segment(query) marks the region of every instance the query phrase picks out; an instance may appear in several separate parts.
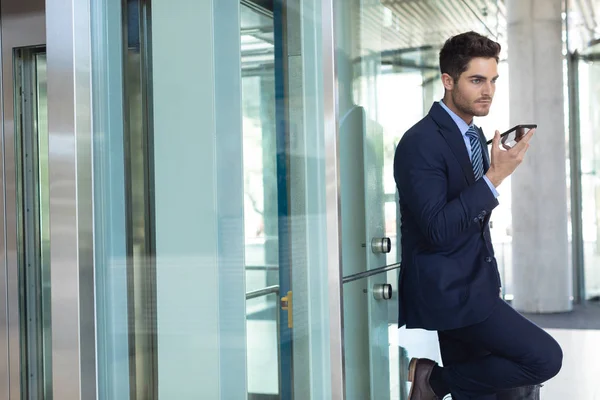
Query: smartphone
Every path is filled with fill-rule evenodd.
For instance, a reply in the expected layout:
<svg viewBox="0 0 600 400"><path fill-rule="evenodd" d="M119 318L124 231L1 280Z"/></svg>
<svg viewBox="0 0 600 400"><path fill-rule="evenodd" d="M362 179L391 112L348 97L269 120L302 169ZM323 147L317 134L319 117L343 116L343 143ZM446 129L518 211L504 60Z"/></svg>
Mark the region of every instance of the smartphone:
<svg viewBox="0 0 600 400"><path fill-rule="evenodd" d="M520 124L501 134L501 143L510 147L514 147L520 138L526 134L529 130L537 128L537 124ZM486 142L489 146L494 140L490 140Z"/></svg>

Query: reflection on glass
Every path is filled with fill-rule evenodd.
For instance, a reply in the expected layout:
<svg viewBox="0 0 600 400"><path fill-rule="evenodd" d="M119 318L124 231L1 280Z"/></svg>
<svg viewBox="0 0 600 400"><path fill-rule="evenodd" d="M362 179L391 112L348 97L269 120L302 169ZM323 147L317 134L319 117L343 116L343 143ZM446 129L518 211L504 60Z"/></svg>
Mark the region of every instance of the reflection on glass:
<svg viewBox="0 0 600 400"><path fill-rule="evenodd" d="M336 30L336 60L339 102L339 130L341 237L343 272L345 277L382 267L399 259L396 193L392 170L395 147L409 118L421 116L422 77L420 71L402 67L395 51L383 47L383 31L370 28L385 26L386 20L395 18L392 11L378 3L363 3L356 1L337 1ZM396 300L375 299L374 294L375 285L390 285L395 289L398 271L394 270L344 284L343 290L345 367L346 395L350 398L397 399L402 391L400 379L400 347L390 345L396 334L396 329L390 329L395 319ZM377 253L371 250L371 240L384 237L389 238L392 245L389 253Z"/></svg>
<svg viewBox="0 0 600 400"><path fill-rule="evenodd" d="M274 47L273 17L241 5L242 99L243 121L245 257L246 261L246 292L250 292L279 285L278 222L276 150ZM278 295L270 294L247 300L247 343L248 389L249 397L265 395L277 396L279 392L279 358Z"/></svg>
<svg viewBox="0 0 600 400"><path fill-rule="evenodd" d="M579 109L580 117L579 122L581 151L582 219L582 230L584 245L584 270L586 298L600 300L600 181L598 177L600 169L600 114L599 110L600 100L600 67L599 63L580 61L579 66Z"/></svg>
<svg viewBox="0 0 600 400"><path fill-rule="evenodd" d="M157 398L157 380L156 293L155 270L153 262L154 246L152 232L152 219L153 213L151 201L153 197L151 183L151 148L149 126L149 100L147 76L148 70L147 60L148 47L145 42L149 37L145 29L148 18L145 2L139 0L127 1L126 19L127 23L127 44L124 73L125 87L125 109L126 120L124 142L126 174L125 183L127 203L128 303L130 351L130 391L131 399L144 400Z"/></svg>
<svg viewBox="0 0 600 400"><path fill-rule="evenodd" d="M51 347L52 343L51 326L51 301L50 278L50 210L48 148L47 86L46 67L46 53L37 53L35 57L36 62L37 104L38 158L38 174L39 178L38 187L40 207L39 219L40 223L40 240L41 250L40 255L41 277L42 317L43 335L44 373L45 399L52 400L52 372Z"/></svg>
<svg viewBox="0 0 600 400"><path fill-rule="evenodd" d="M343 284L344 304L344 327L345 367L346 375L353 379L346 379L346 395L350 398L359 398L407 400L407 392L408 350L399 341L397 325L391 322L395 317L397 308L395 295L391 300L375 299L374 294L374 286L386 281L385 273ZM382 387L377 387L373 384L382 383L379 376L374 376L369 366L373 359L386 363L380 367L386 368L389 381L383 383ZM369 321L365 325L362 321Z"/></svg>
<svg viewBox="0 0 600 400"><path fill-rule="evenodd" d="M272 304L276 303L279 296L278 291L247 300L248 316L252 315L252 319L247 320L247 349L248 396L250 400L254 398L259 399L263 396L278 396L279 392L279 344L278 313L275 307L269 308L267 312L262 315L256 315L256 309L263 309L262 305L266 302Z"/></svg>
<svg viewBox="0 0 600 400"><path fill-rule="evenodd" d="M495 5L486 16L475 15L459 0L430 3L421 2L363 2L356 0L337 0L335 28L337 78L338 82L341 212L341 225L343 272L345 276L400 261L402 256L400 246L400 219L397 194L393 173L393 164L395 149L404 132L427 114L434 101L439 101L443 95L439 67L439 47L450 36L461 31L480 30L483 22L487 34L502 28L504 16ZM390 283L396 288L398 270L370 278L369 284L349 283L344 286L346 373L347 395L359 398L406 398L405 368L401 365L407 354L418 355L421 348L437 349L437 338L420 331L398 330L395 325L397 316L391 311L383 317L382 304L368 294L375 283ZM369 242L380 234L391 239L392 251L382 258L375 257L369 249ZM508 117L507 103L502 99L486 122L497 130ZM502 221L510 220L510 203L501 214ZM389 369L381 369L381 359L389 359ZM460 19L449 19L457 11ZM407 340L414 335L417 341ZM439 359L436 353L429 358ZM441 29L428 29L433 25ZM494 129L483 127L490 133Z"/></svg>
<svg viewBox="0 0 600 400"><path fill-rule="evenodd" d="M45 48L23 48L15 51L15 114L20 116L16 121L15 137L16 141L17 164L18 256L20 303L20 329L22 337L20 341L22 366L21 385L23 398L37 398L52 399L52 358L50 267L50 229L48 172L47 88Z"/></svg>

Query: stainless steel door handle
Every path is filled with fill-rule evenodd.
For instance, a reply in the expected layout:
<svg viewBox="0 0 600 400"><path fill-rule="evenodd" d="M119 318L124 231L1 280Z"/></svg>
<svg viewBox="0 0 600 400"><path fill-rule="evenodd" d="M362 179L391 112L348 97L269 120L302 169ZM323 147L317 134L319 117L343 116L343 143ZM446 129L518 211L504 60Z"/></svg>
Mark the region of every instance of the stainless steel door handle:
<svg viewBox="0 0 600 400"><path fill-rule="evenodd" d="M376 284L374 285L373 286L373 295L376 300L388 300L392 298L393 290L392 285L390 284Z"/></svg>
<svg viewBox="0 0 600 400"><path fill-rule="evenodd" d="M387 237L382 237L384 238L373 238L371 244L371 248L373 253L380 254L390 253L391 249L391 239Z"/></svg>

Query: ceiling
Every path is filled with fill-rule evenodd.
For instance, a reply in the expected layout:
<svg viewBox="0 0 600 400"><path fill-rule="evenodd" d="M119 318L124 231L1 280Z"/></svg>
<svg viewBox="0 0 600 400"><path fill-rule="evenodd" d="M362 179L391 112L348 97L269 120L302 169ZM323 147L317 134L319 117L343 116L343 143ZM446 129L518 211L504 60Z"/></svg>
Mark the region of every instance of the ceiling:
<svg viewBox="0 0 600 400"><path fill-rule="evenodd" d="M382 0L381 4L389 11L384 11L384 25L382 30L378 23L372 27L382 33L382 50L403 49L430 46L437 48L441 47L446 39L461 32L473 30L496 39L502 39L506 28L506 8L503 0Z"/></svg>
<svg viewBox="0 0 600 400"><path fill-rule="evenodd" d="M430 72L433 78L439 71L438 63L439 51L448 38L459 33L471 30L478 32L498 41L506 48L506 9L504 0L378 0L370 2L365 0L360 14L356 15L354 23L364 27L361 38L360 49L353 48L353 58L374 55L381 58L382 65L393 66L392 72L408 69L417 69Z"/></svg>
<svg viewBox="0 0 600 400"><path fill-rule="evenodd" d="M501 43L503 48L502 58L506 57L506 47L507 17L506 0L360 0L360 12L354 12L354 26L359 26L361 34L360 47L352 51L353 58L373 56L381 57L382 63L403 68L436 69L439 50L447 38L464 31L473 30L492 38ZM273 0L241 0L242 8L241 22L242 36L243 64L249 68L259 67L263 63L273 65L273 21L272 16ZM600 29L597 19L600 14L600 0L564 0L568 6L570 43L570 49L585 49L592 40L600 38ZM338 0L343 3L349 0Z"/></svg>
<svg viewBox="0 0 600 400"><path fill-rule="evenodd" d="M356 49L352 57L361 57L376 53L380 55L384 64L391 64L402 67L429 68L436 70L437 54L444 41L454 34L468 30L474 30L501 40L506 29L506 11L503 0L361 0L360 12L354 13L355 26L361 26L361 49ZM273 63L273 38L272 1L256 0L241 0L242 58L244 69L253 69Z"/></svg>
<svg viewBox="0 0 600 400"><path fill-rule="evenodd" d="M568 6L568 11L569 49L572 51L577 50L585 52L587 47L593 42L600 38L600 28L598 22L598 16L600 16L600 0L565 0Z"/></svg>
<svg viewBox="0 0 600 400"><path fill-rule="evenodd" d="M268 10L263 7L258 7L255 3L245 0L241 2L240 16L241 36L242 70L244 74L257 75L272 70L274 63L274 28L272 15Z"/></svg>

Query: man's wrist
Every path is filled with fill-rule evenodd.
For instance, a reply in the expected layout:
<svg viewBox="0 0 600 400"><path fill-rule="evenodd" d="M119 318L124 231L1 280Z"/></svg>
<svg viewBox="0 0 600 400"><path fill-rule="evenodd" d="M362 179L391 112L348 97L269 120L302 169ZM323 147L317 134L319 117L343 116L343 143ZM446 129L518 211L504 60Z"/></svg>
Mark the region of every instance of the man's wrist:
<svg viewBox="0 0 600 400"><path fill-rule="evenodd" d="M496 188L499 187L503 180L503 178L500 178L497 173L496 173L491 167L485 175L488 179Z"/></svg>

